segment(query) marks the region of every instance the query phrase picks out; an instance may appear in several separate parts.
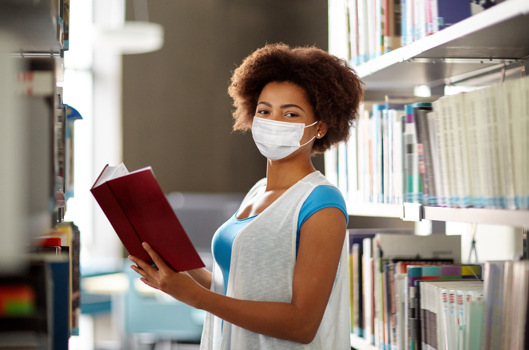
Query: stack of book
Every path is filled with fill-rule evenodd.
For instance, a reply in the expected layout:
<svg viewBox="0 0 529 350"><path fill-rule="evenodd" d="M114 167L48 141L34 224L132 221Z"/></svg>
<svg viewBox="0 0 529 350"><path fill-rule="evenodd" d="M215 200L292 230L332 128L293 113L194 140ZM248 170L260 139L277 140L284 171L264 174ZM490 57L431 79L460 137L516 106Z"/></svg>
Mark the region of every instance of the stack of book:
<svg viewBox="0 0 529 350"><path fill-rule="evenodd" d="M522 209L529 208L529 150L529 77L468 92L439 98L432 103L398 104L402 99L386 96L386 105L373 104L372 112L363 110L349 141L338 148L336 159L336 182L351 203L363 203L368 202L398 204L409 202L433 206ZM332 160L329 156L326 170L332 168Z"/></svg>
<svg viewBox="0 0 529 350"><path fill-rule="evenodd" d="M483 269L481 265L465 265L460 263L460 237L439 235L419 236L396 234L371 234L350 232L351 252L350 256L351 332L382 349L412 350L423 349L469 350L490 349L526 349L529 342L527 335L528 317L529 261L487 262Z"/></svg>
<svg viewBox="0 0 529 350"><path fill-rule="evenodd" d="M351 65L358 65L397 48L408 44L435 33L479 12L483 9L500 1L482 1L483 5L478 1L444 0L331 0L329 4L330 31L332 40L338 40L342 43L331 43L332 46L348 48L332 52L342 52L342 56L350 61Z"/></svg>

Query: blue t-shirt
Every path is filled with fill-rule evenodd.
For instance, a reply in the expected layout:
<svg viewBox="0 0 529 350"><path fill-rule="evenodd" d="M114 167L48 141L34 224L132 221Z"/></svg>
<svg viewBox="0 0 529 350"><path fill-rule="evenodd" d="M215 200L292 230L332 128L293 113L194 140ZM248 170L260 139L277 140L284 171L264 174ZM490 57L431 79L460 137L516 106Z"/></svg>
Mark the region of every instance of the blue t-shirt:
<svg viewBox="0 0 529 350"><path fill-rule="evenodd" d="M213 255L223 274L225 293L226 294L229 277L233 242L238 233L259 214L243 219L237 219L237 213L236 213L217 230L213 237L212 244L212 249ZM307 198L301 208L298 220L296 243L296 256L299 248L300 230L302 225L309 217L319 210L329 207L335 207L342 210L348 222L348 217L345 202L341 193L335 186L317 186Z"/></svg>

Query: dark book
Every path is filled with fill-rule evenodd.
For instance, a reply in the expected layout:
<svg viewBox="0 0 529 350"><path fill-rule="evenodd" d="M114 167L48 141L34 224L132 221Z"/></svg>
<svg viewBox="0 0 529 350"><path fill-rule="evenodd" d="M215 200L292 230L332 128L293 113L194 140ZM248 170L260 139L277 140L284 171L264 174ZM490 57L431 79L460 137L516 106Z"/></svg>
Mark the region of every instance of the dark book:
<svg viewBox="0 0 529 350"><path fill-rule="evenodd" d="M129 253L153 265L153 261L142 246L142 242L146 242L158 253L168 266L177 271L185 271L205 267L202 261L160 187L150 167L129 173L123 164L115 167L105 166L91 190L93 195L115 230L120 239Z"/></svg>

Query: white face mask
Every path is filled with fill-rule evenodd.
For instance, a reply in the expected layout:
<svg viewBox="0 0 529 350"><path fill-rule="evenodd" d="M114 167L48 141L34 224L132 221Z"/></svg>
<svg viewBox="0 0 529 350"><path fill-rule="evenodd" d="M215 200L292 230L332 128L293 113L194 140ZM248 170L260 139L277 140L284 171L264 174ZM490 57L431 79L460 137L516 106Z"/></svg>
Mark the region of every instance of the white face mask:
<svg viewBox="0 0 529 350"><path fill-rule="evenodd" d="M253 138L261 154L267 158L273 160L278 160L286 157L313 140L315 136L310 140L301 146L300 141L304 133L304 128L315 125L317 121L310 125L305 126L304 124L275 121L253 116L252 132Z"/></svg>

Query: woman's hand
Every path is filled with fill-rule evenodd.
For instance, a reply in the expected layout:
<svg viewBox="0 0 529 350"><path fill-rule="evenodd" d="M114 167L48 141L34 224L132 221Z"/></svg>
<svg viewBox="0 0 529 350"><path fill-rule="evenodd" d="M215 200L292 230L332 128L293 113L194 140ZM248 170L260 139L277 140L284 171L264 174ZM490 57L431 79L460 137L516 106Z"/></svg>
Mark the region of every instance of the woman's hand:
<svg viewBox="0 0 529 350"><path fill-rule="evenodd" d="M191 277L188 274L175 272L161 258L145 241L142 245L154 262L158 270L153 267L141 259L131 256L127 257L138 266L131 265L130 267L136 272L142 276L140 280L151 287L162 291L180 301L192 306L196 305L201 292L206 290L201 286Z"/></svg>

